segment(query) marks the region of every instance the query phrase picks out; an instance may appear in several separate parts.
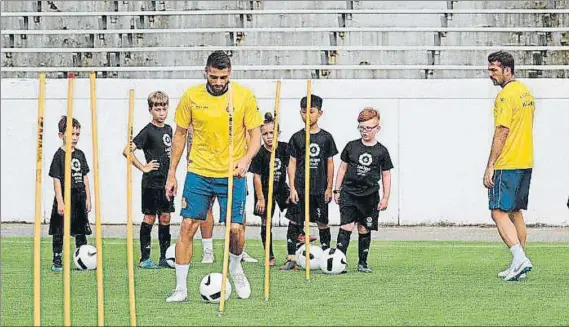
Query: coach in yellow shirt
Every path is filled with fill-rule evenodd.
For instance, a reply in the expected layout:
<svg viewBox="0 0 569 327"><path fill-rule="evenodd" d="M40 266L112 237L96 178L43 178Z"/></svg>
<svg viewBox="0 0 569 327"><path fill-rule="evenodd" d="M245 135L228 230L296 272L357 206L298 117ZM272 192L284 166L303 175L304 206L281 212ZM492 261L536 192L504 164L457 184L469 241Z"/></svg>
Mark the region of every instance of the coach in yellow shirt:
<svg viewBox="0 0 569 327"><path fill-rule="evenodd" d="M528 198L533 165L533 126L535 107L535 100L530 90L521 82L516 80L514 74L514 58L510 53L500 51L489 55L488 60L488 69L490 78L495 85L499 85L502 89L496 97L494 105L494 113L495 129L491 151L483 180L484 185L489 189L489 207L493 219L497 226L499 234L511 251L513 258L512 262L506 270L498 273L498 277L503 277L507 282L525 278L527 273L532 270L532 263L526 255L524 250L526 241L526 227L521 210L527 210Z"/></svg>
<svg viewBox="0 0 569 327"><path fill-rule="evenodd" d="M231 220L229 273L234 283L237 295L241 298L248 298L251 293L250 286L241 265L241 259L244 243L244 222L246 191L246 176L250 162L260 148L262 118L258 110L256 100L252 92L243 86L229 81L231 70L231 60L224 51L215 51L208 57L205 71L208 82L187 89L180 100L175 115L176 130L173 138L172 157L166 185L167 198L175 196L177 188L175 173L185 146L188 127L193 126L193 140L183 193L181 214L183 218L179 237L176 244L176 288L166 302L179 302L187 300L187 276L193 252L193 238L201 222L206 219L209 206L213 198L217 196L220 206L220 221L224 222L226 218L228 190L229 146L229 96L232 95L233 113L233 157L235 164ZM246 138L247 132L251 137L248 145Z"/></svg>

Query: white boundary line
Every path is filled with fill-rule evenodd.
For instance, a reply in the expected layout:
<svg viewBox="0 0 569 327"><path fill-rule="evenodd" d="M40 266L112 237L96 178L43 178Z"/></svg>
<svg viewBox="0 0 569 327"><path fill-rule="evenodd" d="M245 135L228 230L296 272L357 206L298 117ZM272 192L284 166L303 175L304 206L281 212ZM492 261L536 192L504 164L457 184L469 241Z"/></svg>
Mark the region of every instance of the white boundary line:
<svg viewBox="0 0 569 327"><path fill-rule="evenodd" d="M391 242L395 242L392 244L372 244L372 247L395 248L503 248L505 245L495 245L487 244L489 245L467 244L419 244L415 245L407 244L395 244L399 242L455 242L453 241L412 241L414 240L398 241L374 240L372 241ZM530 243L530 248L569 248L569 245L563 245L564 242L559 242L559 245L543 244L537 243ZM16 240L11 240L1 239L0 244L20 244L33 245L33 240L28 241ZM119 245L126 246L126 238L124 242L108 241L103 241L103 245ZM245 247L260 247L263 245L259 243L247 243ZM51 244L51 241L42 241L41 244Z"/></svg>

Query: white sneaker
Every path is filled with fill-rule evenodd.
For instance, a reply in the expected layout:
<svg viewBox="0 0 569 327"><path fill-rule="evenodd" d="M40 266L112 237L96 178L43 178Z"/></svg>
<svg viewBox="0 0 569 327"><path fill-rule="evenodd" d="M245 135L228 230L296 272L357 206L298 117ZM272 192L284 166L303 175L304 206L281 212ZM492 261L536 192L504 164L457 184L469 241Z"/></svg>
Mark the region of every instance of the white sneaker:
<svg viewBox="0 0 569 327"><path fill-rule="evenodd" d="M514 267L511 268L509 272L504 278L505 281L516 281L520 279L523 274L527 275L527 273L531 271L533 267L531 262L528 257L519 264Z"/></svg>
<svg viewBox="0 0 569 327"><path fill-rule="evenodd" d="M176 302L183 302L187 300L187 290L177 289L175 289L172 293L166 300L167 303Z"/></svg>
<svg viewBox="0 0 569 327"><path fill-rule="evenodd" d="M243 251L242 254L242 261L250 263L258 263L258 260L250 256L247 252Z"/></svg>
<svg viewBox="0 0 569 327"><path fill-rule="evenodd" d="M204 249L201 263L206 264L210 264L214 263L214 253L213 251L208 249Z"/></svg>
<svg viewBox="0 0 569 327"><path fill-rule="evenodd" d="M231 275L235 288L236 293L239 298L243 299L247 299L249 298L251 294L251 290L250 285L243 271L240 272L234 273L231 274Z"/></svg>
<svg viewBox="0 0 569 327"><path fill-rule="evenodd" d="M508 267L507 269L498 273L497 276L501 278L505 278L510 272L511 271L511 267ZM527 277L527 275L526 273L522 273L519 277L519 279L523 279Z"/></svg>

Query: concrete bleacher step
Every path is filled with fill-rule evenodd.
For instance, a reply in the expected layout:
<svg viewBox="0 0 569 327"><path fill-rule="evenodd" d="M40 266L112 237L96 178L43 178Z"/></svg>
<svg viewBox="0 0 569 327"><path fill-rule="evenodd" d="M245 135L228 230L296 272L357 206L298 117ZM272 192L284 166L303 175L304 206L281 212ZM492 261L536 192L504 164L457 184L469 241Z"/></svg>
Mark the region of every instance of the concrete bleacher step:
<svg viewBox="0 0 569 327"><path fill-rule="evenodd" d="M110 30L135 28L152 29L261 27L420 27L441 26L441 14L349 14L318 14L224 15L221 11L243 9L269 10L316 9L446 9L447 1L286 1L164 1L163 8L160 1L55 1L55 10L43 0L41 11L46 12L64 11L110 12L105 28ZM335 33L330 31L314 32L246 32L242 34L221 32L211 33L185 33L177 32L158 34L107 34L90 38L88 32L84 35L30 35L23 32L15 36L3 35L2 48L33 48L49 47L72 48L98 48L181 46L185 47L206 46L256 46L325 45L352 46L371 45L397 46L436 45L437 32L355 32ZM335 53L301 50L258 50L246 52L232 51L233 65L318 65L330 63L337 65L352 65L365 64L380 65L399 64L410 65L429 64L431 54L426 50L374 51L339 51ZM11 12L26 12L23 17L2 17L2 29L17 29L23 26L31 30L90 30L103 28L101 18L97 16L42 17L36 21L34 14L38 8L36 1L26 2L1 1L1 10ZM562 33L529 33L449 32L441 33L440 44L444 46L477 45L544 45L544 40L553 45L562 45L569 37ZM569 14L549 17L539 14L492 15L456 14L448 19L448 27L472 27L479 26L500 27L519 26L542 27L546 25L557 27L569 26ZM106 52L87 54L59 53L4 53L3 65L14 67L69 66L109 66ZM277 77L302 78L316 74L323 78L424 78L425 72L420 70L379 72L355 69L351 71L257 71L235 72L237 76L252 78L270 78ZM124 66L202 66L208 51L163 51L122 53L115 63ZM471 51L440 51L435 62L440 65L484 65L488 50ZM548 1L475 1L452 1L455 9L541 8ZM135 16L111 16L114 9L121 13L144 10L219 10L220 14L211 15ZM144 76L201 76L201 72L170 72L162 73L132 72L116 74L125 77ZM485 72L469 71L434 71L432 77L483 77ZM549 52L545 59L548 64L565 64L569 59L568 51ZM531 65L536 61L531 51L513 51L519 63ZM554 1L557 8L569 8L569 1ZM36 73L16 73L12 75L3 72L2 76L35 76ZM543 76L558 76L560 72L544 72Z"/></svg>

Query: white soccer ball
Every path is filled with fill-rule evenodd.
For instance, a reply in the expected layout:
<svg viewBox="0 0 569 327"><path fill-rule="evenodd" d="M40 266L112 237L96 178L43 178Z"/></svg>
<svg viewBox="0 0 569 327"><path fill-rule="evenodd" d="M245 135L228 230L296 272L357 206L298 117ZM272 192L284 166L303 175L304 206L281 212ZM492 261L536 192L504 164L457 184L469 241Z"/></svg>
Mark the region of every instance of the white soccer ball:
<svg viewBox="0 0 569 327"><path fill-rule="evenodd" d="M310 245L310 269L315 270L320 269L320 259L323 253L323 249L318 246L314 245ZM302 269L306 269L306 249L304 243L296 252L296 261Z"/></svg>
<svg viewBox="0 0 569 327"><path fill-rule="evenodd" d="M171 244L166 251L165 256L166 261L170 267L174 268L175 266L175 252L176 244Z"/></svg>
<svg viewBox="0 0 569 327"><path fill-rule="evenodd" d="M97 250L94 246L90 245L83 245L75 250L73 257L76 267L80 270L93 270L97 268Z"/></svg>
<svg viewBox="0 0 569 327"><path fill-rule="evenodd" d="M320 268L324 273L329 274L339 274L343 272L346 268L347 263L345 254L341 251L337 249L333 248L328 248L330 249L325 250L322 255L320 259Z"/></svg>
<svg viewBox="0 0 569 327"><path fill-rule="evenodd" d="M200 294L203 299L207 302L214 303L219 303L221 298L221 293L222 279L223 277L221 273L210 273L203 278L200 283ZM226 281L226 289L225 300L228 300L232 290L231 284L230 284L228 278Z"/></svg>

